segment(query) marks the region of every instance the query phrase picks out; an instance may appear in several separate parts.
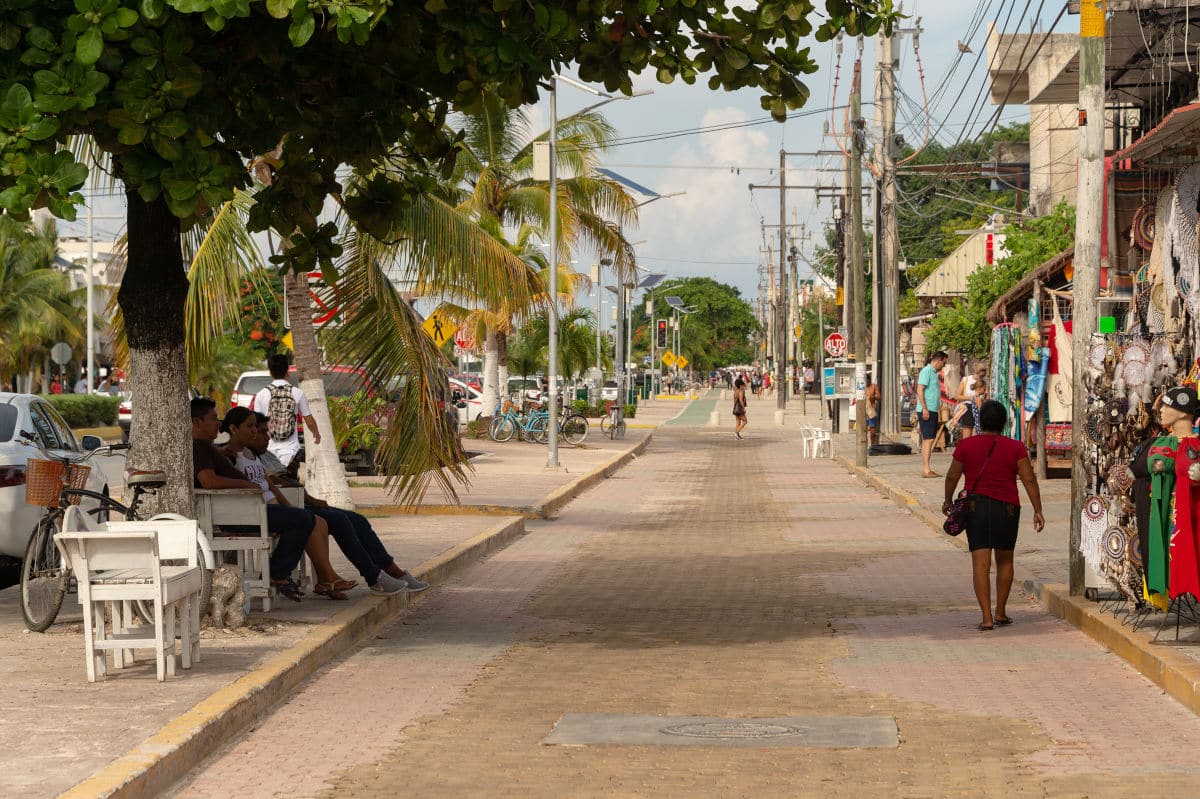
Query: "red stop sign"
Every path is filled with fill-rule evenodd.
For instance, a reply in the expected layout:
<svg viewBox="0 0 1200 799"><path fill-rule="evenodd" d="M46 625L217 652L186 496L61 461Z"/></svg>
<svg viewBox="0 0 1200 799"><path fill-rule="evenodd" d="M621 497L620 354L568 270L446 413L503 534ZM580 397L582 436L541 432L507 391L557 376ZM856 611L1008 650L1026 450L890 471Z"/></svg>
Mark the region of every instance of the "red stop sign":
<svg viewBox="0 0 1200 799"><path fill-rule="evenodd" d="M848 349L848 344L846 338L841 333L833 332L824 340L824 347L827 353L832 357L840 357L845 355Z"/></svg>

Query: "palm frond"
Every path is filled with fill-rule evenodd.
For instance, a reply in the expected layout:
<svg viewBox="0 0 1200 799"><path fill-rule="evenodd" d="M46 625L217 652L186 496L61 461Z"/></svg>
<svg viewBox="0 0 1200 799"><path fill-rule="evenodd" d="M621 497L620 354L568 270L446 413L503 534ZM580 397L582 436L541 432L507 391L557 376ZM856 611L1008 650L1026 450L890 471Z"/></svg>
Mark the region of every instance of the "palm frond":
<svg viewBox="0 0 1200 799"><path fill-rule="evenodd" d="M441 405L449 399L444 396L443 369L450 364L421 328L421 320L412 307L397 292L383 269L377 263L369 263L343 273L339 286L341 299L346 309L344 324L327 334L323 343L338 362L360 366L374 385L395 387L396 401L376 454L386 478L386 485L398 502L413 503L420 501L432 483L438 485L449 500L457 500L454 483L466 484L465 455Z"/></svg>

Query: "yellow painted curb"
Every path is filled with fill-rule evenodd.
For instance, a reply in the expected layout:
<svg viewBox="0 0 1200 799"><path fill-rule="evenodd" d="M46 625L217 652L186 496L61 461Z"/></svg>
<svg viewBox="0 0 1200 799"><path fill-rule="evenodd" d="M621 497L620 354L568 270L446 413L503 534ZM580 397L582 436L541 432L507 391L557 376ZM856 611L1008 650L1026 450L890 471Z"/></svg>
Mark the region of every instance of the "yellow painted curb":
<svg viewBox="0 0 1200 799"><path fill-rule="evenodd" d="M60 799L128 799L161 795L196 766L250 726L322 666L353 648L356 644L422 600L428 592L384 597L366 596L319 625L293 646L272 656L234 682L217 690L115 761L60 795ZM524 519L517 517L494 527L412 569L417 576L435 584L443 581L467 565L504 546L525 533Z"/></svg>
<svg viewBox="0 0 1200 799"><path fill-rule="evenodd" d="M1018 581L1024 584L1028 593L1034 594L1047 612L1068 622L1123 659L1138 671L1196 714L1200 714L1200 663L1165 645L1155 645L1126 627L1110 615L1099 612L1094 603L1070 595L1067 586L1056 584L1040 584L1024 575L1018 566ZM856 465L846 458L835 454L834 460L900 506L910 509L918 517L961 549L967 550L965 536L946 537L942 531L942 519L921 505L914 495L889 483L883 478Z"/></svg>

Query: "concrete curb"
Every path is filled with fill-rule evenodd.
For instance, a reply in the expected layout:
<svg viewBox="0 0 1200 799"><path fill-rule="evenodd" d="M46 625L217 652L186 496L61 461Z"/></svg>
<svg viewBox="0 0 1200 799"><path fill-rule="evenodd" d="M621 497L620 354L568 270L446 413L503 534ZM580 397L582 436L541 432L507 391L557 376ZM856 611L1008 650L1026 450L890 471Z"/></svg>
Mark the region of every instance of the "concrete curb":
<svg viewBox="0 0 1200 799"><path fill-rule="evenodd" d="M1027 577L1018 566L1016 580L1026 592L1037 598L1046 611L1066 621L1118 656L1194 713L1200 714L1200 663L1173 650L1167 645L1155 645L1127 628L1110 615L1099 612L1094 603L1071 595L1066 585L1042 583ZM916 496L891 484L868 470L857 466L845 457L835 454L834 460L899 506L908 510L962 550L967 551L965 536L946 537L942 530L943 519L920 504Z"/></svg>
<svg viewBox="0 0 1200 799"><path fill-rule="evenodd" d="M633 446L619 453L611 459L547 495L534 505L508 506L492 504L466 505L438 504L413 507L390 505L364 505L359 507L360 512L371 515L379 514L388 515L468 515L491 516L519 516L529 519L547 519L572 500L597 483L610 476L639 455L648 447L653 438L653 434L649 434Z"/></svg>
<svg viewBox="0 0 1200 799"><path fill-rule="evenodd" d="M314 629L295 645L273 656L231 684L216 691L124 755L60 795L60 799L126 799L161 795L200 763L254 723L316 671L400 615L423 598L425 594L384 597L365 596ZM443 582L464 567L503 547L526 532L523 517L504 522L412 569L416 575L434 584Z"/></svg>

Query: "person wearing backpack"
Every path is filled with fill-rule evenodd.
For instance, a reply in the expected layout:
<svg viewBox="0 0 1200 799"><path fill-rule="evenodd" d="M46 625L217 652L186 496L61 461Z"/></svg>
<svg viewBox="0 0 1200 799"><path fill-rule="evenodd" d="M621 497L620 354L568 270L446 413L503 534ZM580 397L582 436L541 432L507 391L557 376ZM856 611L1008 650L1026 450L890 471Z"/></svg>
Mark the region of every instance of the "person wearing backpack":
<svg viewBox="0 0 1200 799"><path fill-rule="evenodd" d="M290 361L288 354L275 354L268 359L268 369L273 379L271 383L256 394L251 405L251 409L269 416L269 450L285 467L289 466L300 450L298 419L302 417L307 427L313 444L319 444L321 438L315 420L311 414L306 396L298 386L293 386L288 380Z"/></svg>

